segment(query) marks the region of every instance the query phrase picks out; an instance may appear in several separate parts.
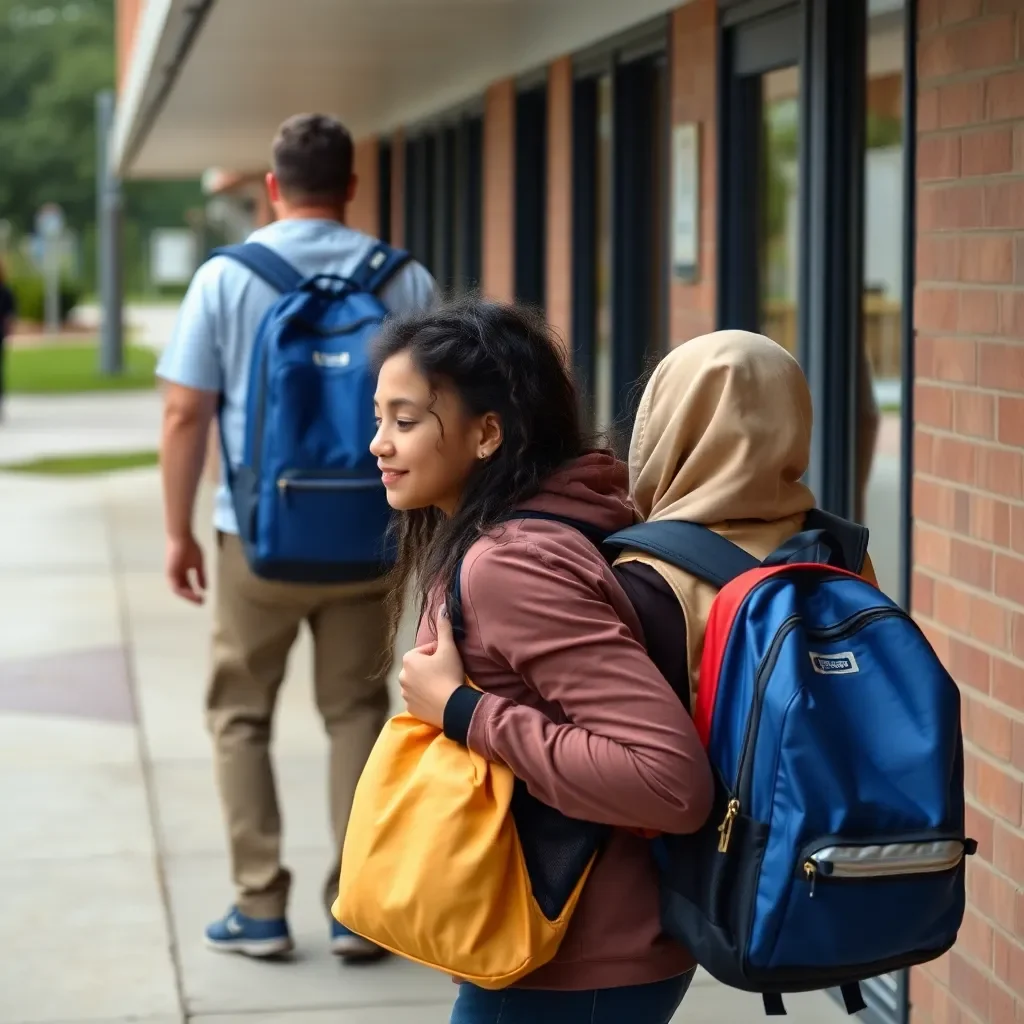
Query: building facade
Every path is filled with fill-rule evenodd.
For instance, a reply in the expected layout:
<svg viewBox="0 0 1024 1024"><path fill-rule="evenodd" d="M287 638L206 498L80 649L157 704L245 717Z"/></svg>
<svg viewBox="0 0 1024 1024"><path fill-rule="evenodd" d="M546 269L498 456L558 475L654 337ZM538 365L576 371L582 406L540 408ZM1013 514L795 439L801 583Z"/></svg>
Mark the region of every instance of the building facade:
<svg viewBox="0 0 1024 1024"><path fill-rule="evenodd" d="M669 347L721 326L763 331L791 349L808 371L817 410L810 481L824 506L868 524L882 587L911 609L962 689L970 833L981 845L968 870L969 905L957 948L930 965L871 985L872 1019L931 1024L1024 1023L1024 54L1024 0L693 0L680 6L656 0L505 0L490 4L424 0L419 4L251 0L121 0L120 105L114 157L125 176L197 176L213 165L260 173L276 123L299 109L325 109L343 118L357 134L358 195L351 223L411 250L452 293L468 289L541 305L565 342L596 430L627 427L641 376Z"/></svg>

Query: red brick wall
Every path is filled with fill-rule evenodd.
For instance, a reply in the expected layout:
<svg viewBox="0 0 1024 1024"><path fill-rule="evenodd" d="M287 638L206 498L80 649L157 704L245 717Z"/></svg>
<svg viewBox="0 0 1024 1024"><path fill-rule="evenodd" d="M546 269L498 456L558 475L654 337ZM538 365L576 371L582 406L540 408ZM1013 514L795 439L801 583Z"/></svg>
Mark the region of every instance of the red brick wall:
<svg viewBox="0 0 1024 1024"><path fill-rule="evenodd" d="M672 14L671 45L672 115L674 124L696 122L699 126L701 151L700 172L701 205L699 275L696 283L686 284L674 280L670 289L670 338L673 345L715 329L716 189L717 0L695 0Z"/></svg>
<svg viewBox="0 0 1024 1024"><path fill-rule="evenodd" d="M567 353L571 353L572 272L572 202L573 192L572 169L572 128L573 66L571 57L565 57L553 63L549 70L548 107L548 163L546 289L547 317L564 343Z"/></svg>
<svg viewBox="0 0 1024 1024"><path fill-rule="evenodd" d="M119 90L122 86L124 78L128 68L133 50L137 28L143 5L144 0L117 0L116 11L116 39L117 85Z"/></svg>
<svg viewBox="0 0 1024 1024"><path fill-rule="evenodd" d="M911 985L914 1024L1024 1023L1024 626L1024 0L919 0L918 193L914 517L914 611L960 685L963 696L969 831L981 844L968 869L969 907L958 944L951 953L913 974Z"/></svg>
<svg viewBox="0 0 1024 1024"><path fill-rule="evenodd" d="M376 237L379 233L379 175L378 170L379 148L376 138L367 138L356 143L355 147L353 171L357 178L356 193L348 208L346 218L349 226Z"/></svg>
<svg viewBox="0 0 1024 1024"><path fill-rule="evenodd" d="M482 292L496 300L511 301L514 297L514 205L515 84L511 79L492 85L486 92L484 124L483 183L484 202L482 256Z"/></svg>

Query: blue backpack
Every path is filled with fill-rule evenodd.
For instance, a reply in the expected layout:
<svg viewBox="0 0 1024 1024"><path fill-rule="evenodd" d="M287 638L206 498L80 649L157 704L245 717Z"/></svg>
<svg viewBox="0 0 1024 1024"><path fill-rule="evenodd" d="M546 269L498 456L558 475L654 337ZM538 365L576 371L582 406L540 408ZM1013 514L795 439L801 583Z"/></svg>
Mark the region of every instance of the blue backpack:
<svg viewBox="0 0 1024 1024"><path fill-rule="evenodd" d="M785 1014L782 994L838 987L851 1014L865 1007L858 982L937 958L954 944L965 910L965 857L977 849L965 835L964 764L959 691L917 625L900 607L860 577L868 531L825 513L811 512L803 531L762 562L702 525L660 522L632 527L607 538L608 548L649 553L719 588L707 622L694 717L716 778L716 801L709 823L695 835L662 836L653 843L661 878L662 925L721 983L762 994L767 1014Z"/></svg>
<svg viewBox="0 0 1024 1024"><path fill-rule="evenodd" d="M257 242L217 249L212 253L237 260L282 294L264 315L257 331L250 368L242 465L232 466L221 438L225 471L247 560L255 575L280 581L330 583L364 581L382 576L393 563L394 553L386 541L390 510L376 462L368 449L374 435L373 395L376 383L368 362L368 348L388 312L377 294L411 257L378 242L349 278L318 274L306 279L277 253Z"/></svg>

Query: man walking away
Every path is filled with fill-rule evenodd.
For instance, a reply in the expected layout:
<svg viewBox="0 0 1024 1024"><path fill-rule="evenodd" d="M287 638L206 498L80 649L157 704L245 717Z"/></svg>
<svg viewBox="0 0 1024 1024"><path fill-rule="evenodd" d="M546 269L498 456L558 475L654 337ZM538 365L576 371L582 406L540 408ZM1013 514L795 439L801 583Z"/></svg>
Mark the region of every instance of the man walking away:
<svg viewBox="0 0 1024 1024"><path fill-rule="evenodd" d="M193 509L211 423L219 410L224 455L215 512L217 550L212 667L206 703L229 842L236 903L205 931L208 946L255 956L275 956L293 948L286 915L291 875L281 862L281 823L269 750L274 708L289 652L304 621L310 625L315 647L315 697L330 740L330 801L335 850L324 891L333 952L346 959L374 958L384 952L336 923L328 912L337 890L338 865L356 782L389 710L382 654L387 634L383 582L379 577L357 582L298 582L283 573L274 578L253 571L253 553L245 530L240 531L231 486L244 459L251 358L265 314L282 296L254 267L229 255L215 255L197 271L182 305L175 331L157 369L166 386L161 456L164 492L167 579L175 595L197 604L203 602L206 580L203 553L193 534ZM386 258L377 241L345 226L345 211L355 192L352 137L339 122L321 115L298 115L283 123L274 142L272 167L265 183L278 221L253 233L249 240L273 250L261 256L286 260L296 278L324 274L350 279L382 268ZM398 260L396 272L376 292L387 311L401 313L425 309L435 302L435 284L423 266ZM365 531L367 523L337 521L336 531ZM294 425L294 433L332 428L323 423ZM322 419L357 424L360 412ZM342 364L342 357L331 356L325 373ZM326 357L316 351L313 358L323 369ZM287 435L278 421L272 433Z"/></svg>

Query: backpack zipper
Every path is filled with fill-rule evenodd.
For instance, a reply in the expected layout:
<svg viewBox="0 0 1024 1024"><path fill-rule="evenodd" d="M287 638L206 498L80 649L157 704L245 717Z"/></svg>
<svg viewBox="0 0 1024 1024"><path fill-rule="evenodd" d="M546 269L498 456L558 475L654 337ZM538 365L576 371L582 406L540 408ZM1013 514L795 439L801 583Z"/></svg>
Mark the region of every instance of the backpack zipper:
<svg viewBox="0 0 1024 1024"><path fill-rule="evenodd" d="M332 328L326 328L294 317L289 323L298 325L306 332L321 337L336 337L354 333L364 328L381 322L380 318L375 316L367 316L355 321Z"/></svg>
<svg viewBox="0 0 1024 1024"><path fill-rule="evenodd" d="M764 694L770 674L776 663L784 641L801 620L801 615L793 614L783 621L773 639L768 651L758 667L755 677L754 703L747 720L741 752L734 797L729 800L725 818L719 828L720 839L718 848L721 853L727 852L731 838L733 824L741 809L741 799L749 803L749 793L743 794L743 783L746 765L756 736L755 723L759 723Z"/></svg>
<svg viewBox="0 0 1024 1024"><path fill-rule="evenodd" d="M843 639L859 631L875 620L888 617L905 616L905 612L899 608L881 607L863 609L834 626L824 629L808 631L808 636L817 640L824 640Z"/></svg>
<svg viewBox="0 0 1024 1024"><path fill-rule="evenodd" d="M967 846L962 839L938 839L929 841L876 843L845 843L838 841L812 851L804 859L802 871L810 886L809 897L814 898L816 884L819 877L831 880L872 879L900 877L949 871L957 867L967 854Z"/></svg>
<svg viewBox="0 0 1024 1024"><path fill-rule="evenodd" d="M304 477L293 474L282 474L277 480L277 486L280 497L285 498L289 491L346 491L369 490L384 486L381 480L375 477L354 477L347 474L334 476L322 475L315 477Z"/></svg>
<svg viewBox="0 0 1024 1024"><path fill-rule="evenodd" d="M718 829L720 837L718 848L721 853L727 853L735 820L743 806L749 805L752 785L752 754L757 736L765 690L778 658L784 641L801 620L800 614L793 614L783 621L756 673L754 702L746 724L733 798L729 800L725 817ZM875 620L891 616L904 616L904 612L900 608L877 607L862 610L833 626L823 629L806 631L809 638L828 641L845 638L859 631Z"/></svg>

